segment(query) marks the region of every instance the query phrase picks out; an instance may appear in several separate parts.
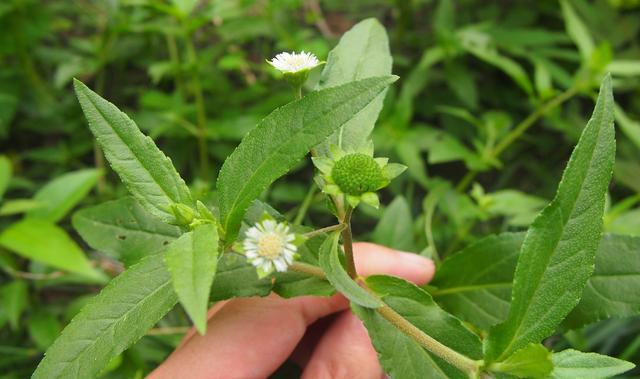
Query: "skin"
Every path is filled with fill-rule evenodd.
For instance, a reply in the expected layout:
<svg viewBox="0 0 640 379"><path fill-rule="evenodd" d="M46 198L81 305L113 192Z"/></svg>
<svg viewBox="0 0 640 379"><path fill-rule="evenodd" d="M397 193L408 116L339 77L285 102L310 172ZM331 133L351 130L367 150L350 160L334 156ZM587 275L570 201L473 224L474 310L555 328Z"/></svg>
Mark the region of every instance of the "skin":
<svg viewBox="0 0 640 379"><path fill-rule="evenodd" d="M157 379L186 377L193 378L256 379L267 378L290 357L303 368L302 379L356 379L383 378L384 374L379 364L376 353L362 323L348 309L348 301L340 294L329 297L299 297L286 300L273 294L263 298L241 298L218 303L210 309L206 335L201 336L193 331L189 332L180 345L148 378ZM355 261L359 275L387 274L401 277L419 285L427 283L433 276L435 269L433 262L423 257L410 253L405 253L368 243L356 243L354 247Z"/></svg>

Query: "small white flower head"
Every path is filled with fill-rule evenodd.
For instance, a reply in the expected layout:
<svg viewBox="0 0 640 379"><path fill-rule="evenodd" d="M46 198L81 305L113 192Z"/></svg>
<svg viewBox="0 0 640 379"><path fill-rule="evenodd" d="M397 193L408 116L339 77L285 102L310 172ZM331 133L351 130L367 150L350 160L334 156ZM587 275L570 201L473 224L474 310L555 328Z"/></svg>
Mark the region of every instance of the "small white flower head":
<svg viewBox="0 0 640 379"><path fill-rule="evenodd" d="M267 62L275 68L283 73L287 74L310 70L316 67L322 63L317 58L314 54L303 51L296 53L283 52L275 56L272 60Z"/></svg>
<svg viewBox="0 0 640 379"><path fill-rule="evenodd" d="M290 228L286 224L277 222L271 219L266 219L252 226L246 231L243 246L244 253L250 263L257 268L259 277L263 277L274 271L284 272L296 257L297 248L295 244L296 237L295 234L290 232Z"/></svg>

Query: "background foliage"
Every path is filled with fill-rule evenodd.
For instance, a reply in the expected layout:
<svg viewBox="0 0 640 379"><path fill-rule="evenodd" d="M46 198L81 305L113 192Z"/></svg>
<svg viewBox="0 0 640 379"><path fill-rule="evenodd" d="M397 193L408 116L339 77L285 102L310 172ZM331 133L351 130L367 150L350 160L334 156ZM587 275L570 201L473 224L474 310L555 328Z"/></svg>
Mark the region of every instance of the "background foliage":
<svg viewBox="0 0 640 379"><path fill-rule="evenodd" d="M374 1L358 2L298 0L258 1L229 0L221 1L65 1L9 0L0 6L0 104L0 268L0 370L7 379L29 376L61 329L93 294L137 257L120 255L122 243L96 252L79 239L108 238L91 234L92 209L77 210L125 196L127 192L101 158L72 90L71 80L75 76L127 112L172 160L198 198L209 204L218 202L214 184L219 167L245 134L276 107L292 100L291 88L263 61L280 51L307 50L324 59L343 32L365 17L375 17L386 26L394 59L393 73L402 77L388 92L374 136L378 152L410 167L384 194L382 210L363 207L355 216L355 236L440 260L490 233L524 230L554 193L565 163L591 112L598 84L605 70L612 72L617 105L617 157L605 220L605 231L640 236L640 122L640 73L640 3L633 0L587 1ZM609 320L549 338L545 344L558 350L571 347L640 362L640 318ZM189 322L181 309L175 309L133 347L113 361L103 374L107 378L145 375L174 348ZM314 171L307 161L261 196L292 221L323 225L329 220L319 194L307 188ZM133 252L141 244L162 247L178 235L177 229L163 224L136 224L139 205L120 200L105 206L128 210L138 232L129 227L112 231ZM308 88L315 88L320 72L314 72Z"/></svg>

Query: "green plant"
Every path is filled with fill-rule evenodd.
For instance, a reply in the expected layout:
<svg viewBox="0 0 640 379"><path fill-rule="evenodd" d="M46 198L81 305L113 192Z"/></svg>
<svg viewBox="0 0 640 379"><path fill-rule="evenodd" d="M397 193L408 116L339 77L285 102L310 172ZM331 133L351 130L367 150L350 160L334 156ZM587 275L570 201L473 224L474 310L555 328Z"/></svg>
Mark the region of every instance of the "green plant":
<svg viewBox="0 0 640 379"><path fill-rule="evenodd" d="M101 220L126 217L129 212L153 226L148 233L162 244L150 243L145 257L134 257L123 241L114 247L131 265L86 305L49 349L33 377L93 377L165 315L179 301L202 334L205 330L205 315L209 301L277 292L284 296L321 295L338 291L349 299L353 310L365 323L385 370L394 377L479 377L498 374L520 377L577 377L588 368L605 377L633 369L633 364L619 359L569 349L553 354L540 342L560 327L574 327L612 316L626 316L640 312L640 303L627 297L628 307L616 306L618 261L627 261L627 267L638 267L637 238L609 235L601 242L605 197L614 166L614 106L610 76L604 77L592 118L582 132L563 175L555 197L534 220L524 237L520 234L505 234L488 237L443 261L435 281L425 290L393 276L358 277L352 258L352 215L361 202L378 205L371 197L403 169L374 158L367 138L380 110L386 88L397 79L384 60L356 59L343 46L374 33L385 34L381 24L368 19L355 27L329 55L319 89L272 112L251 131L222 165L217 183L218 206L212 209L194 197L167 157L121 111L77 80L73 85L91 129L109 161L135 200L124 199L109 207L99 206L78 214L76 224L88 243L99 248L116 243L98 238L102 228L83 226L87 219ZM284 227L282 216L256 198L310 152L322 173L318 182L338 223L314 230L302 226ZM294 238L309 251L284 270L263 263ZM498 296L503 304L491 316L475 304L464 304L463 293L475 291L477 296ZM280 282L314 279L313 284L289 292L278 287ZM257 271L249 261L251 248L261 253ZM611 246L624 246L613 260ZM246 242L251 236L264 246L254 246ZM258 238L260 232L270 235L269 241ZM129 228L120 221L117 226L125 232ZM367 48L379 52L381 47L374 44ZM590 290L598 291L601 299L594 297ZM228 276L226 270L242 273ZM481 272L468 275L480 266Z"/></svg>

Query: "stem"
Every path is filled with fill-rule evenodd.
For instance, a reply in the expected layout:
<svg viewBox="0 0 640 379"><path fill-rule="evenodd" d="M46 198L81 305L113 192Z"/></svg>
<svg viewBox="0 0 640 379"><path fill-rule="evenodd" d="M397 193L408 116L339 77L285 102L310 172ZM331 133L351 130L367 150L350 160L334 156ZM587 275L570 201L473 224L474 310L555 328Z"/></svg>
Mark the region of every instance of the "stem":
<svg viewBox="0 0 640 379"><path fill-rule="evenodd" d="M196 105L198 133L197 137L198 141L198 149L201 174L202 178L206 181L209 176L209 170L208 151L206 135L206 129L207 119L204 101L203 91L199 79L199 69L193 69L193 72L191 82L193 88L195 101ZM190 65L198 68L198 60L196 50L190 35L185 32L185 44Z"/></svg>
<svg viewBox="0 0 640 379"><path fill-rule="evenodd" d="M303 273L324 279L326 279L326 276L322 269L316 266L300 262L293 262L289 267L289 269L296 272Z"/></svg>
<svg viewBox="0 0 640 379"><path fill-rule="evenodd" d="M301 205L299 210L293 223L295 225L300 225L302 222L312 202L316 192L316 186L312 185L309 189Z"/></svg>
<svg viewBox="0 0 640 379"><path fill-rule="evenodd" d="M346 268L347 272L352 279L356 279L358 275L357 272L353 255L353 249L352 232L350 223L353 212L353 208L350 206L348 206L341 224L345 225L342 231L343 246L345 254L346 262Z"/></svg>
<svg viewBox="0 0 640 379"><path fill-rule="evenodd" d="M536 110L523 120L506 136L499 142L491 152L489 156L492 158L497 158L512 144L518 139L532 126L542 117L551 110L555 108L573 97L578 93L578 86L573 86L555 97ZM457 192L463 192L466 190L478 173L478 171L474 170L470 171L464 176L456 187Z"/></svg>
<svg viewBox="0 0 640 379"><path fill-rule="evenodd" d="M148 330L146 334L147 335L151 336L156 335L165 335L182 334L187 333L190 329L191 328L187 326L183 327L178 326L176 327L172 327L156 328Z"/></svg>
<svg viewBox="0 0 640 379"><path fill-rule="evenodd" d="M344 224L338 224L326 227L325 227L303 234L304 237L308 238L312 238L319 235L329 232L338 230L342 230L346 227L345 226Z"/></svg>
<svg viewBox="0 0 640 379"><path fill-rule="evenodd" d="M302 85L300 85L295 88L294 89L294 96L296 100L298 100L302 99Z"/></svg>
<svg viewBox="0 0 640 379"><path fill-rule="evenodd" d="M175 37L171 33L167 33L166 36L167 49L169 54L170 59L176 70L174 80L176 88L180 94L184 97L184 87L182 81L182 71L181 67L180 58Z"/></svg>
<svg viewBox="0 0 640 379"><path fill-rule="evenodd" d="M459 353L436 340L419 329L404 318L387 305L383 305L375 310L388 321L423 347L469 375L469 377L473 377L478 373L480 365L478 361L473 360Z"/></svg>

